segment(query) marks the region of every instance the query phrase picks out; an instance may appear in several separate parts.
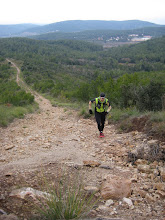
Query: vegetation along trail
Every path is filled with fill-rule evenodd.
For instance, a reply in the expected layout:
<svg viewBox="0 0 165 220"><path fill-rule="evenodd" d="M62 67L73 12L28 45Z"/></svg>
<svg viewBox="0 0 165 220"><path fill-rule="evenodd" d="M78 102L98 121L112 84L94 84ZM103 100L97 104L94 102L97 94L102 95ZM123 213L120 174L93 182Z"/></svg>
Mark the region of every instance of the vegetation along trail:
<svg viewBox="0 0 165 220"><path fill-rule="evenodd" d="M111 206L105 203L108 197L104 198L97 207L91 213L91 217L107 217L123 219L164 219L164 205L165 175L163 168L163 163L155 160L149 163L145 157L135 161L130 155L137 156L135 152L143 146L143 154L147 148L152 145L154 149L163 148L163 144L155 140L149 140L145 134L139 132L121 133L117 132L114 125L105 124L105 138L99 139L98 132L95 120L80 118L74 110L68 110L58 107L53 107L49 101L34 91L31 91L35 97L36 102L38 102L40 110L39 112L27 115L22 119L17 119L6 128L0 128L0 175L1 183L0 188L1 192L0 203L1 201L0 209L4 210L8 213L13 213L21 219L30 219L32 212L28 208L28 203L24 202L18 198L10 197L12 190L24 187L32 187L36 189L40 189L40 184L38 183L37 174L43 169L45 176L49 175L55 178L58 171L59 167L64 166L68 167L71 173L79 171L84 177L85 185L90 191L92 187L97 187L100 191L100 186L107 180L109 175L122 185L125 179L131 181L131 192L128 200L123 201L123 197L128 197L127 195L121 196L125 189L125 185L118 199L114 194L111 198ZM9 60L17 70L17 83L23 86L23 82L20 78L20 71L16 64ZM100 195L105 192L99 191ZM29 91L31 89L25 88Z"/></svg>

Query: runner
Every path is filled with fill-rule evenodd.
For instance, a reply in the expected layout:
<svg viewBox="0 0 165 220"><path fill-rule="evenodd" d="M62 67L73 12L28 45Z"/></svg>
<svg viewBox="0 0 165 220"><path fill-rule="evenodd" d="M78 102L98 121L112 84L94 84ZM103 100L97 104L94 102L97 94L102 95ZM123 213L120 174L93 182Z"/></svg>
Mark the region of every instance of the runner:
<svg viewBox="0 0 165 220"><path fill-rule="evenodd" d="M109 112L111 110L111 106L110 103L106 97L105 99L105 94L103 93L102 92L98 98L95 98L89 101L89 113L91 114L93 113L92 110L91 106L93 102L94 104L95 102L95 116L98 127L98 129L100 133L100 137L104 137L103 131L105 122L105 117ZM108 106L108 108L106 111L106 106Z"/></svg>

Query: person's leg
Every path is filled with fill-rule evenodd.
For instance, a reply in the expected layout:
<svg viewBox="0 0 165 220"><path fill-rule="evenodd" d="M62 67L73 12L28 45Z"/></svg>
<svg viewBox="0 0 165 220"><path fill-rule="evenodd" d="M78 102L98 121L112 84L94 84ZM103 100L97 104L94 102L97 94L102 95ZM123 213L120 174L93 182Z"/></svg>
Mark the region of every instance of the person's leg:
<svg viewBox="0 0 165 220"><path fill-rule="evenodd" d="M103 132L105 121L105 113L101 113L101 131Z"/></svg>
<svg viewBox="0 0 165 220"><path fill-rule="evenodd" d="M95 112L95 117L97 124L99 132L100 130L101 132L102 127L101 129L101 114L97 112Z"/></svg>

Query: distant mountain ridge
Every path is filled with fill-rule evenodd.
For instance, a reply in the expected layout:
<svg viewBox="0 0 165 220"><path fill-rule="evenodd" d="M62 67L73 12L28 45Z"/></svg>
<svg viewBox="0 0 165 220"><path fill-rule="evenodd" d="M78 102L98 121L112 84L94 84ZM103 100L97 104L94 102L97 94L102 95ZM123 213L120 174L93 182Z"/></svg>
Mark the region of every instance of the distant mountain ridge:
<svg viewBox="0 0 165 220"><path fill-rule="evenodd" d="M54 32L63 32L67 33L72 32L77 32L89 30L130 30L147 27L163 27L163 25L160 25L145 21L137 20L117 21L113 21L93 20L72 20L68 21L63 21L41 26L37 25L32 26L32 24L31 23L31 27L26 26L26 28L20 25L8 25L7 30L5 26L1 25L0 26L0 37L5 37L3 36L9 37L13 35L22 36L36 35L49 33Z"/></svg>
<svg viewBox="0 0 165 220"><path fill-rule="evenodd" d="M40 25L32 24L14 24L12 25L0 25L0 37L10 37L14 35L18 35L26 30L30 28L38 27Z"/></svg>
<svg viewBox="0 0 165 220"><path fill-rule="evenodd" d="M72 20L70 21L66 21L58 22L46 25L39 27L34 28L27 30L30 32L34 32L39 34L51 32L58 32L56 31L65 32L78 32L88 30L125 30L136 29L146 27L155 27L160 25L144 21L137 20L119 21L113 21L93 20Z"/></svg>

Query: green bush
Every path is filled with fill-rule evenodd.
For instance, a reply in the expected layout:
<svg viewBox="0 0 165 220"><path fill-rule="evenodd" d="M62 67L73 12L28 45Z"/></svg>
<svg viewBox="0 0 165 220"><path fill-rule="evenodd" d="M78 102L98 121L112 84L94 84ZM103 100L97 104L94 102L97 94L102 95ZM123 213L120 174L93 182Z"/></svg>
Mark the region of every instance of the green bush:
<svg viewBox="0 0 165 220"><path fill-rule="evenodd" d="M150 84L144 87L140 87L139 90L138 92L137 90L137 108L141 111L146 111L144 110L151 111L158 111L162 110L162 97L164 93L164 87L163 83L159 82L155 82L151 81Z"/></svg>

